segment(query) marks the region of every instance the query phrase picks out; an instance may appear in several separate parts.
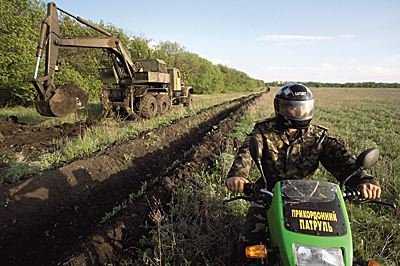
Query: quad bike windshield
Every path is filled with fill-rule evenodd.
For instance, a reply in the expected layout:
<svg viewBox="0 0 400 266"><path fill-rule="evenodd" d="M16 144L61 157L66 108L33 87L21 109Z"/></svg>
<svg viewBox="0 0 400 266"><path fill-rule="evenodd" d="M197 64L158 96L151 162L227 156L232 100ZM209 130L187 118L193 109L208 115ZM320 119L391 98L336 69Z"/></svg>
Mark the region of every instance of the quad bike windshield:
<svg viewBox="0 0 400 266"><path fill-rule="evenodd" d="M286 180L281 183L282 200L285 223L286 228L293 232L322 236L338 236L346 234L346 226L345 221L338 196L338 186L332 183L319 181L305 180Z"/></svg>
<svg viewBox="0 0 400 266"><path fill-rule="evenodd" d="M287 180L281 183L282 194L286 201L291 201L299 203L304 202L330 202L334 200L336 196L337 188L335 184L327 182L316 181L310 180Z"/></svg>

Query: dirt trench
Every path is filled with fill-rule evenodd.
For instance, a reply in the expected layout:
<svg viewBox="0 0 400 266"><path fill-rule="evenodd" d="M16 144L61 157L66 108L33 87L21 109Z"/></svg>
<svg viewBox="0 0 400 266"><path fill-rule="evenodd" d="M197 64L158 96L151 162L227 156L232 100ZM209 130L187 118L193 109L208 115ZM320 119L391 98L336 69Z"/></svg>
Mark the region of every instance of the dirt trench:
<svg viewBox="0 0 400 266"><path fill-rule="evenodd" d="M248 110L256 105L258 101L265 100L261 97L249 102L238 109L232 115L216 124L211 131L206 134L198 144L192 147L185 157L179 163L176 167L170 169L165 175L152 177L153 182L148 188L143 196L137 199L130 201L121 212L104 226L98 226L92 234L71 251L65 253L64 258L59 261L58 265L74 266L83 265L118 265L121 259L126 256L136 257L134 249L138 247L138 243L140 239L146 231L144 224L150 223L148 216L152 210L151 203L154 197L163 204L169 202L171 195L178 183L189 182L197 182L193 178L197 173L208 166L211 167L215 162L218 156L222 153L231 145L237 145L232 138L228 137L229 132L233 130L239 120Z"/></svg>
<svg viewBox="0 0 400 266"><path fill-rule="evenodd" d="M107 211L124 199L131 193L140 189L141 183L153 176L160 175L176 161L181 159L194 143L198 142L213 126L239 108L245 103L261 96L253 95L201 112L194 116L180 120L173 125L157 130L148 132L140 137L129 142L109 149L103 153L93 158L73 162L59 169L48 171L39 176L31 178L18 185L4 187L0 188L0 200L1 204L0 213L1 228L0 235L0 256L6 265L22 265L28 263L32 265L42 265L51 263L63 253L67 247L73 246L88 233L90 229L100 218Z"/></svg>
<svg viewBox="0 0 400 266"><path fill-rule="evenodd" d="M44 127L39 124L31 124L19 122L17 116L11 116L4 120L0 120L0 175L6 173L10 166L6 158L13 157L18 158L19 161L33 160L45 152L50 153L59 149L65 142L65 140L77 137L82 137L88 129L94 126L99 122L98 117L93 120L89 119L80 121L73 123L65 123L53 126ZM226 105L234 101L236 99L221 103L205 109ZM71 161L67 162L63 162L56 167L58 167L70 163ZM23 180L30 177L28 176L22 176L18 179ZM120 124L131 123L133 121L127 121ZM4 158L1 157L2 153L6 157ZM172 122L173 123L180 119Z"/></svg>

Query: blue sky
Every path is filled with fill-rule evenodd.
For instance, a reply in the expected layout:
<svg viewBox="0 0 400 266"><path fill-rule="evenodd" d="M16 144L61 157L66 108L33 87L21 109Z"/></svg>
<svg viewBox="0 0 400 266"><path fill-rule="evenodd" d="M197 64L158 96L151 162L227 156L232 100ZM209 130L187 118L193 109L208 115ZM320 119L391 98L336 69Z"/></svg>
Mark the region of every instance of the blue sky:
<svg viewBox="0 0 400 266"><path fill-rule="evenodd" d="M55 3L61 8L88 19L110 23L121 28L130 35L137 35L152 39L155 43L164 40L176 41L192 52L197 53L215 63L221 63L247 72L250 76L268 81L279 80L342 82L371 81L400 82L400 0L379 0L374 1L364 0L318 0L277 1L259 0L248 1L240 0L167 1L153 0L142 1L114 0L87 1L69 0L60 0Z"/></svg>

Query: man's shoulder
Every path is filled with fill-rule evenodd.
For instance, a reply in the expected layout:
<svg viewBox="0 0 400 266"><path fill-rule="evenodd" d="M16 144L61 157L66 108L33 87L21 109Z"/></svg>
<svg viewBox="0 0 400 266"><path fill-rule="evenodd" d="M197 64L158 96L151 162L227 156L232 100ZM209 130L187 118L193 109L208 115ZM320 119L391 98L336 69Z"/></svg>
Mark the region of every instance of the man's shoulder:
<svg viewBox="0 0 400 266"><path fill-rule="evenodd" d="M263 133L270 132L276 129L276 119L275 117L271 117L269 118L264 119L257 121L256 122L254 128L258 130Z"/></svg>
<svg viewBox="0 0 400 266"><path fill-rule="evenodd" d="M254 128L256 130L262 133L275 133L279 132L279 130L277 126L277 121L276 117L270 117L265 119L257 121L256 122ZM324 126L317 124L311 124L308 129L307 131L309 135L317 135L319 136L327 134L328 130L328 128Z"/></svg>
<svg viewBox="0 0 400 266"><path fill-rule="evenodd" d="M321 125L311 124L308 130L308 132L314 135L316 135L327 134L328 130L328 128Z"/></svg>

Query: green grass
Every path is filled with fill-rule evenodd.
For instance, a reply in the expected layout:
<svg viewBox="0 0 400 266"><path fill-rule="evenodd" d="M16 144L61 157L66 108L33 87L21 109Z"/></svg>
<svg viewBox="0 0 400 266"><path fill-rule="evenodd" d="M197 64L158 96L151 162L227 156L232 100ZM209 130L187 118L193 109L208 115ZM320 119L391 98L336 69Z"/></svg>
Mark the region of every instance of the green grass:
<svg viewBox="0 0 400 266"><path fill-rule="evenodd" d="M172 201L168 204L169 212L165 212L159 204L154 208L151 217L156 226L151 230L149 236L144 237L140 242L142 249L138 259L134 263L129 258L121 264L133 265L230 265L235 251L240 229L243 225L248 206L248 202L240 201L233 202L228 205L223 205L223 200L235 195L226 189L225 184L226 177L234 158L236 151L234 145L229 145L225 151L219 155L212 169L204 169L195 175L192 182L181 183L175 191ZM250 133L254 125L254 121L271 114L272 110L268 100L257 109L254 109L242 118L234 130L227 137L232 140L241 141ZM254 168L249 179L255 180L258 175ZM151 245L155 248L147 248Z"/></svg>
<svg viewBox="0 0 400 266"><path fill-rule="evenodd" d="M365 96L357 102L346 101L343 105L331 104L327 103L319 107L315 118L316 122L330 128L332 134L342 137L346 142L350 150L357 154L368 148L377 147L380 151L380 161L368 172L377 177L382 187L384 199L400 204L399 198L400 192L400 124L399 108L400 102L400 90L392 92L392 97L374 99L368 95L374 96L378 90L364 90ZM386 265L400 265L400 226L399 217L395 217L390 209L372 205L361 205L349 204L349 212L351 217L355 251L355 255L367 258L375 258L382 261ZM340 102L346 95L337 95L335 101ZM326 171L321 171L320 176L330 178Z"/></svg>
<svg viewBox="0 0 400 266"><path fill-rule="evenodd" d="M76 114L70 114L65 117L57 118L41 116L36 110L34 106L28 107L18 106L8 107L4 107L0 108L0 120L3 120L10 116L17 116L19 122L30 124L38 124L41 126L52 126L64 123L72 123L77 122L81 120L91 119L96 117L101 114L101 107L100 102L96 101L90 101L88 105L85 110L81 110ZM195 110L213 105L232 99L244 96L250 94L249 92L236 92L234 93L220 94L216 94L194 95L193 105Z"/></svg>
<svg viewBox="0 0 400 266"><path fill-rule="evenodd" d="M18 181L20 177L29 174L34 174L40 171L59 166L66 162L72 161L83 157L87 157L98 151L102 150L116 142L124 141L129 138L133 138L142 132L171 124L175 120L192 115L203 109L232 99L242 97L251 93L232 93L230 94L202 95L195 95L192 109L185 108L181 106L174 107L171 111L164 115L147 120L143 120L135 122L124 121L113 119L104 119L94 126L87 129L84 135L70 139L66 138L52 140L56 147L55 151L49 152L44 152L32 158L25 158L21 159L15 158L15 155L9 155L9 167L2 175L0 182L14 182ZM64 118L47 118L39 123L43 126L53 126L60 123L69 122L76 122L80 119L95 117L100 111L100 105L92 103L89 112L83 112L78 115L72 114ZM0 111L4 114L12 114L22 118L27 121L29 116L23 116L31 113L27 110L33 111L33 108L23 108L7 109ZM6 113L10 110L11 113ZM33 117L38 117L38 114Z"/></svg>
<svg viewBox="0 0 400 266"><path fill-rule="evenodd" d="M232 195L225 189L224 180L236 151L231 146L227 151L220 155L213 169L205 169L196 175L197 184L181 184L170 204L171 212L163 215L158 228L154 228L150 237L142 240L143 246L154 245L156 249L143 249L142 253L145 262L149 265L159 264L161 258L167 266L179 262L183 265L189 265L196 261L211 265L221 265L229 259L233 246L232 240L237 236L246 211L246 204L238 202L228 206L222 206L222 200ZM380 148L380 161L369 172L378 178L383 190L383 198L391 200L400 205L400 89L328 89L315 89L317 110L313 122L328 127L330 134L339 136L345 140L349 149L356 155L366 148L375 147ZM358 257L379 259L385 265L400 265L400 220L388 209L372 205L347 204L352 226L355 254ZM74 139L60 151L60 158L53 159L50 154L48 166L68 158L73 158L79 154L90 154L95 150L107 145L100 135L110 135L114 137L134 135L143 130L169 123L169 117L160 117L153 121L149 120L148 124L128 125L107 121L103 122L117 125L99 125L99 133L95 133L86 140ZM266 104L253 112L251 116L245 117L234 131L230 134L230 138L242 139L252 129L253 121L272 114L272 97ZM219 97L225 99L226 95L216 96L198 96L205 106L217 103ZM331 175L321 168L314 177L332 180ZM144 260L139 260L137 264L142 265ZM158 247L162 247L161 257ZM258 175L253 171L253 178ZM176 118L185 114L177 114Z"/></svg>
<svg viewBox="0 0 400 266"><path fill-rule="evenodd" d="M213 97L207 96L201 96L194 99L195 103L192 109L184 108L180 106L175 108L163 116L159 116L152 119L135 122L122 122L117 120L109 119L105 120L99 125L88 129L84 135L80 137L65 141L60 150L50 154L46 154L42 155L46 168L56 165L64 161L70 161L76 158L87 156L89 156L94 152L103 149L113 143L137 136L139 133L156 128L169 125L176 120L194 114L203 109L222 102L226 100L226 98L222 96ZM234 94L233 98L243 96L243 94L240 95ZM231 99L232 95L227 99Z"/></svg>
<svg viewBox="0 0 400 266"><path fill-rule="evenodd" d="M46 127L57 125L64 123L73 123L78 121L87 119L93 115L99 115L101 112L99 103L90 103L88 109L77 112L79 113L70 114L66 116L61 118L49 117L42 116L38 113L34 107L24 107L20 106L10 107L6 107L0 108L0 120L4 120L10 116L15 116L18 118L18 122Z"/></svg>
<svg viewBox="0 0 400 266"><path fill-rule="evenodd" d="M212 169L205 169L196 176L196 185L181 184L168 208L172 210L164 216L148 237L143 240L147 247L152 244L155 248L142 250L144 261L140 258L135 264L160 265L160 260L167 265L192 265L198 263L204 265L229 265L231 253L235 251L233 243L238 236L247 207L244 203L236 202L228 206L221 205L223 199L233 195L226 190L224 183L225 178L234 157L235 151L231 146L227 151L220 155ZM366 148L375 147L380 148L380 160L369 172L377 177L382 187L384 199L400 204L400 108L400 90L387 90L383 93L378 89L316 89L317 101L317 110L313 123L328 127L330 134L343 138L352 152L357 155ZM391 210L376 205L347 203L351 223L355 257L366 259L375 258L384 265L400 265L400 217L396 217ZM262 112L245 117L238 126L229 136L242 140L251 129L254 120L271 114L272 98ZM314 178L329 180L334 180L321 166ZM251 179L257 178L257 172L253 169Z"/></svg>
<svg viewBox="0 0 400 266"><path fill-rule="evenodd" d="M35 124L45 120L46 118L41 116L36 111L34 108L25 107L19 106L15 106L17 107L6 107L0 108L0 120L5 120L7 117L12 116L17 116L20 122L31 124Z"/></svg>

